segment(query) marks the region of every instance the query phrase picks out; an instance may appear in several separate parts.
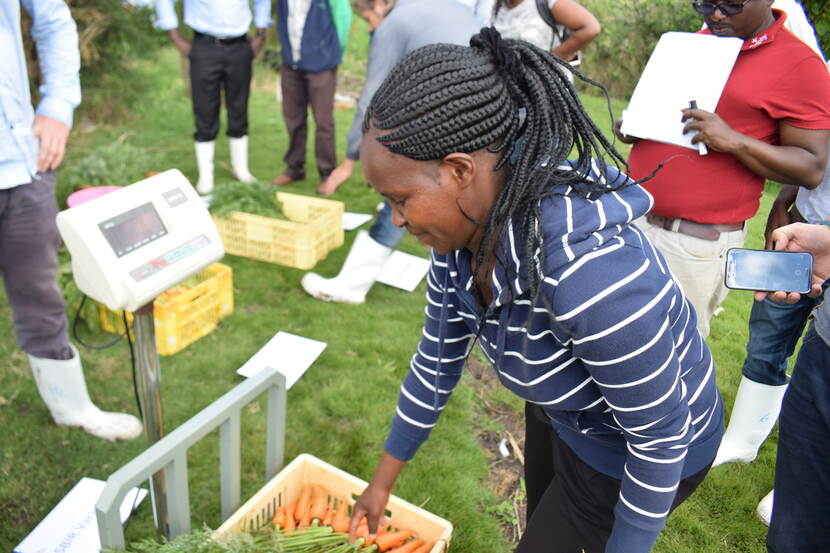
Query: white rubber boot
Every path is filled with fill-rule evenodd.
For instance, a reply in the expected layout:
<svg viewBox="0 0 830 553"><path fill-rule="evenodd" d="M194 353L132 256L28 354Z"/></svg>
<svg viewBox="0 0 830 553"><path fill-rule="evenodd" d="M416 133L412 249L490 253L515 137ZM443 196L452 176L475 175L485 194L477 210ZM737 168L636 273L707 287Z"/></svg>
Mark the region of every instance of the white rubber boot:
<svg viewBox="0 0 830 553"><path fill-rule="evenodd" d="M255 182L257 179L250 172L248 166L248 135L242 137L236 138L229 137L229 142L232 170L235 177L238 181L248 184Z"/></svg>
<svg viewBox="0 0 830 553"><path fill-rule="evenodd" d="M781 409L781 403L788 384L773 386L758 383L742 376L729 422L712 467L725 463L734 462L750 463L756 458L759 448L770 433L776 422Z"/></svg>
<svg viewBox="0 0 830 553"><path fill-rule="evenodd" d="M773 508L774 488L761 500L756 509L757 517L767 526L771 525L770 524Z"/></svg>
<svg viewBox="0 0 830 553"><path fill-rule="evenodd" d="M215 141L201 142L196 141L195 147L199 176L196 189L198 193L204 195L212 192L214 185L214 163Z"/></svg>
<svg viewBox="0 0 830 553"><path fill-rule="evenodd" d="M394 250L377 242L365 231L359 231L343 265L339 274L335 278L326 279L313 272L305 274L300 284L308 294L323 301L338 302L355 304L364 303L366 295L380 273L386 261Z"/></svg>
<svg viewBox="0 0 830 553"><path fill-rule="evenodd" d="M92 435L112 441L129 440L142 434L142 423L135 417L128 414L105 412L93 404L88 394L78 350L72 344L73 358L68 360L53 360L28 355L30 366L40 395L47 406L54 421L59 425L80 427Z"/></svg>

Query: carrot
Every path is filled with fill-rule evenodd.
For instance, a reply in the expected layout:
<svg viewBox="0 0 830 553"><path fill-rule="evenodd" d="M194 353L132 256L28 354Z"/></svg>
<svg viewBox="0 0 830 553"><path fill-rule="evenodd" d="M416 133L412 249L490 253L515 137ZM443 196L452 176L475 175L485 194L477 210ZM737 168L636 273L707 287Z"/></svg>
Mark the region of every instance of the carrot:
<svg viewBox="0 0 830 553"><path fill-rule="evenodd" d="M414 534L414 532L410 530L400 530L402 531L389 532L378 536L375 542L381 552L386 551L403 543L408 538Z"/></svg>
<svg viewBox="0 0 830 553"><path fill-rule="evenodd" d="M303 518L310 507L310 503L313 486L311 483L306 483L301 490L301 494L296 504L296 508L294 514L296 519L299 520Z"/></svg>
<svg viewBox="0 0 830 553"><path fill-rule="evenodd" d="M341 499L338 505L335 513L332 518L331 525L334 531L342 533L348 532L349 526L349 519L347 513L347 500Z"/></svg>
<svg viewBox="0 0 830 553"><path fill-rule="evenodd" d="M422 543L423 545L423 540L416 538L394 549L390 549L388 553L413 553Z"/></svg>
<svg viewBox="0 0 830 553"><path fill-rule="evenodd" d="M274 516L272 521L279 529L285 526L285 506L280 506Z"/></svg>
<svg viewBox="0 0 830 553"><path fill-rule="evenodd" d="M364 546L371 546L376 540L371 538L368 527L368 523L364 517L357 529L356 534L359 538L363 538L364 542Z"/></svg>
<svg viewBox="0 0 830 553"><path fill-rule="evenodd" d="M311 519L323 520L325 517L327 505L327 494L325 488L320 485L315 486L314 499L309 510L309 515Z"/></svg>
<svg viewBox="0 0 830 553"><path fill-rule="evenodd" d="M340 518L338 519L334 518L331 525L334 531L340 533L345 533L349 531L349 518Z"/></svg>
<svg viewBox="0 0 830 553"><path fill-rule="evenodd" d="M430 553L434 545L434 542L430 541L428 541L422 545L417 548L413 553Z"/></svg>
<svg viewBox="0 0 830 553"><path fill-rule="evenodd" d="M322 520L322 525L325 526L331 526L333 517L333 508L331 504L329 504L326 509L326 511L325 515Z"/></svg>
<svg viewBox="0 0 830 553"><path fill-rule="evenodd" d="M297 523L298 528L303 528L310 527L312 522L311 515L311 510L307 508L305 512L302 516Z"/></svg>
<svg viewBox="0 0 830 553"><path fill-rule="evenodd" d="M287 534L293 531L296 527L295 518L295 514L296 504L293 503L285 507L284 524L284 528Z"/></svg>

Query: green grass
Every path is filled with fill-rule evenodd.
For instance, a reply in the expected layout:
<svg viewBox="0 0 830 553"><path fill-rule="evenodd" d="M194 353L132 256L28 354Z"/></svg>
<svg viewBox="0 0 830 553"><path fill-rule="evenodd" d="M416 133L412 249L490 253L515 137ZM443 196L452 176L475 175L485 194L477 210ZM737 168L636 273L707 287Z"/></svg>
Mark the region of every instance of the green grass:
<svg viewBox="0 0 830 553"><path fill-rule="evenodd" d="M164 426L171 431L241 381L234 371L280 329L327 342L329 347L289 393L286 460L306 451L367 480L380 453L402 378L420 334L424 287L411 294L377 284L363 306L325 304L308 298L299 287L303 271L227 255L224 261L234 270L235 310L215 331L174 356L161 358ZM10 551L83 475L103 479L144 450L143 439L113 445L76 430L54 426L37 394L25 357L14 344L10 310L4 296L0 296L0 385L0 550ZM486 455L475 438L476 429L486 426L472 389L462 384L429 441L402 474L395 493L455 523L453 552L508 552L498 525L499 500L481 483L488 470ZM763 552L764 527L754 519L754 506L772 486L775 436L770 438L754 464L716 468L697 493L672 517L655 551L666 553L713 551L728 553ZM137 116L126 122L75 133L67 163L120 139L158 155L159 165L145 170L179 169L195 183L190 102L182 89L176 55L168 48L158 59L137 65L137 77L152 82L155 94L130 107ZM251 171L267 180L280 173L286 140L272 75L259 66L250 105ZM718 365L721 389L730 406L740 375L751 294L732 292L725 304L725 312L713 320L711 342ZM82 351L91 396L102 408L135 412L128 351L123 343L104 351ZM193 448L189 454L192 521L194 525L219 525L218 450L214 434ZM243 413L243 500L263 486L264 402L261 397ZM352 211L369 212L379 200L357 172L334 195ZM149 502L145 502L126 528L129 542L153 535ZM315 270L329 277L338 271L355 233L347 233L346 243L318 264ZM229 181L226 139L220 135L217 146L217 186ZM308 180L286 188L291 191L312 195L317 184L310 142ZM585 105L607 131L611 128L603 100L586 96ZM338 147L341 157L352 112L337 111ZM405 251L426 256L424 248L407 235L401 246ZM758 246L763 221L752 221L750 246ZM495 393L493 400L521 408L504 390ZM350 58L347 66L358 72L360 64ZM354 49L365 48L365 41L352 41ZM86 336L102 342L108 335ZM760 212L768 209L769 192Z"/></svg>

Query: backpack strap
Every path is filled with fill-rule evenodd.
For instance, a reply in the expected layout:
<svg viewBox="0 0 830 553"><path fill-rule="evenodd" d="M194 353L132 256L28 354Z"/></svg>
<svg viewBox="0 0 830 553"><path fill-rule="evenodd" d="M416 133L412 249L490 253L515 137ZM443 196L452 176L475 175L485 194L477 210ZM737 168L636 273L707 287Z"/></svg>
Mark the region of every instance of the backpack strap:
<svg viewBox="0 0 830 553"><path fill-rule="evenodd" d="M548 26L552 28L554 35L559 38L560 44L566 40L567 36L566 30L563 25L557 23L548 6L547 0L535 0L537 11L542 19Z"/></svg>
<svg viewBox="0 0 830 553"><path fill-rule="evenodd" d="M547 4L547 0L535 0L537 10L540 16L545 22L549 27L556 29L557 24Z"/></svg>

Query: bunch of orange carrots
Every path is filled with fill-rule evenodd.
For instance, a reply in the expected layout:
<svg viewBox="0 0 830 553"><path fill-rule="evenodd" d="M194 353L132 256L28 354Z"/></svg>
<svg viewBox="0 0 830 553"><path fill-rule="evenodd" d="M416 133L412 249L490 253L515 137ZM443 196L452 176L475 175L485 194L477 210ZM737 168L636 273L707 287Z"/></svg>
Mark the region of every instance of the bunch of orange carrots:
<svg viewBox="0 0 830 553"><path fill-rule="evenodd" d="M303 532L316 528L330 527L332 532L325 535L340 534L347 544L350 518L348 511L348 505L345 499L332 497L322 485L308 483L303 486L297 502L279 507L273 518L273 523L282 534L289 534ZM383 553L429 553L435 543L418 538L413 531L397 528L388 522L384 525L380 525L374 539L369 534L368 523L364 517L357 531L358 540L354 543L360 552L379 551ZM326 553L332 549L321 549L319 553Z"/></svg>

